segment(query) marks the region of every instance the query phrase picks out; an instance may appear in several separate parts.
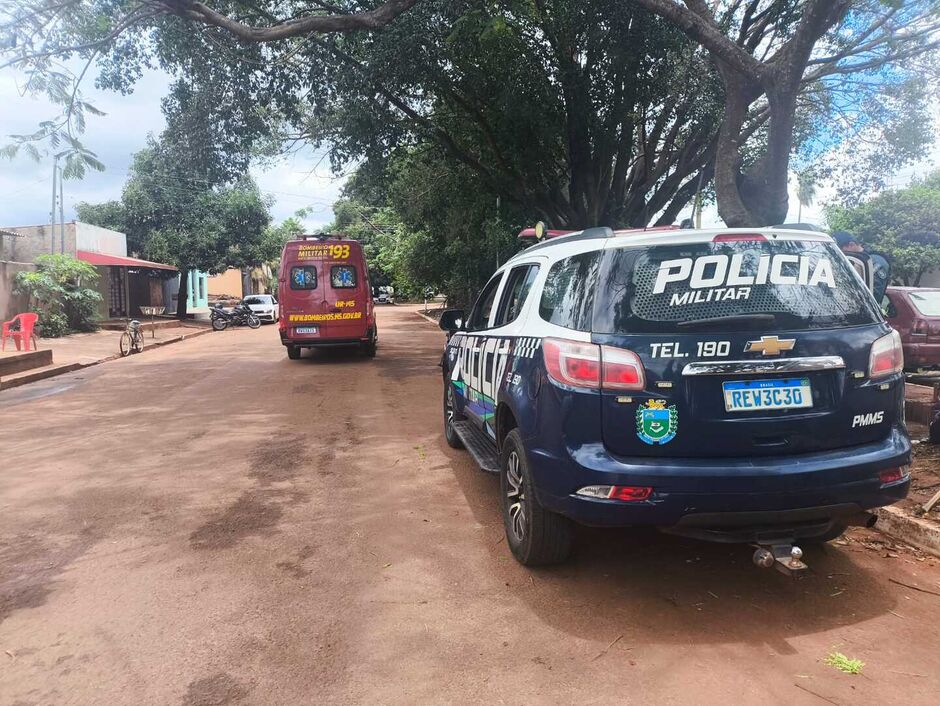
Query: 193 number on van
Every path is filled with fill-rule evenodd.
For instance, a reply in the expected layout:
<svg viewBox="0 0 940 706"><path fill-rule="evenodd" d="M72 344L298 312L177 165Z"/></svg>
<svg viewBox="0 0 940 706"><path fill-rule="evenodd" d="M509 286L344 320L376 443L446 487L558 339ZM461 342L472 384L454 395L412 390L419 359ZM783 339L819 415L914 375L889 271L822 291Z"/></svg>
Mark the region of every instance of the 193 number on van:
<svg viewBox="0 0 940 706"><path fill-rule="evenodd" d="M350 255L350 246L347 244L331 244L329 247L329 256L334 259L348 259Z"/></svg>

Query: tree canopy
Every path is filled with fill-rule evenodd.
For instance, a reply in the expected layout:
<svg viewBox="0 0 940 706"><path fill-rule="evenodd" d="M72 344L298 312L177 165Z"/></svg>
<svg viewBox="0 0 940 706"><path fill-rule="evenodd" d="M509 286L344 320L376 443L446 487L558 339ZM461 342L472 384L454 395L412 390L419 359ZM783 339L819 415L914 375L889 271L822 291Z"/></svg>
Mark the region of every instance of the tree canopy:
<svg viewBox="0 0 940 706"><path fill-rule="evenodd" d="M160 64L207 97L202 118L253 150L263 141L298 140L330 145L336 165L353 160L385 160L398 148L435 144L449 166L471 171L485 190L519 207L530 221L540 216L557 226L634 225L670 221L698 190L713 182L720 215L730 226L777 223L786 215L788 166L794 153L820 151L862 136L873 149L868 158L893 169L912 158L930 136L923 117L928 96L923 76L935 75L940 0L724 0L713 4L697 0L402 0L386 2L279 0L196 2L192 0L23 0L14 4L4 24L8 59L35 78L37 91L50 87L51 57L77 55L101 64L100 82L127 91L144 66ZM54 94L69 104L59 85Z"/></svg>
<svg viewBox="0 0 940 706"><path fill-rule="evenodd" d="M233 183L213 185L194 175L178 152L178 145L152 139L150 145L136 155L120 201L101 204L78 204L77 210L80 220L127 233L129 249L154 260L173 264L179 268L181 276L178 315L185 316L186 283L188 272L193 269L215 274L231 267L248 267L276 258L278 245L266 234L270 219L268 203L248 176L242 177Z"/></svg>
<svg viewBox="0 0 940 706"><path fill-rule="evenodd" d="M940 269L940 170L923 179L916 181L906 188L885 192L866 202L850 208L836 206L827 210L827 218L831 229L848 231L869 250L885 254L891 262L893 279L904 285L919 286L923 274L934 269Z"/></svg>

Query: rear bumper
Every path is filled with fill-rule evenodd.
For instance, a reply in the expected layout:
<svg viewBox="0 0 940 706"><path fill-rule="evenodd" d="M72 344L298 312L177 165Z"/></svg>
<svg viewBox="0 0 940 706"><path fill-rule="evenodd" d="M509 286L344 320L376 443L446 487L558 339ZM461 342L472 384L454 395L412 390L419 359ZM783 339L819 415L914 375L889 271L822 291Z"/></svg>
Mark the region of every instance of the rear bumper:
<svg viewBox="0 0 940 706"><path fill-rule="evenodd" d="M904 429L895 426L884 440L841 450L776 457L713 459L682 459L616 458L607 453L602 444L581 446L558 458L541 448L528 452L540 500L547 507L584 524L603 526L645 525L666 528L698 528L692 533L734 527L744 540L759 529L788 532L803 525L824 526L811 534L823 534L826 523L840 522L857 513L893 503L908 495L910 476L886 486L877 477L881 470L910 464L911 446ZM618 485L651 486L654 490L648 501L622 502L576 496L577 489L590 485Z"/></svg>
<svg viewBox="0 0 940 706"><path fill-rule="evenodd" d="M903 343L904 361L906 368L917 368L940 367L940 343Z"/></svg>
<svg viewBox="0 0 940 706"><path fill-rule="evenodd" d="M369 343L372 339L371 331L360 337L354 337L332 338L327 337L319 338L307 338L287 337L282 330L280 336L282 345L287 346L295 346L299 348L316 348L347 347L358 346Z"/></svg>

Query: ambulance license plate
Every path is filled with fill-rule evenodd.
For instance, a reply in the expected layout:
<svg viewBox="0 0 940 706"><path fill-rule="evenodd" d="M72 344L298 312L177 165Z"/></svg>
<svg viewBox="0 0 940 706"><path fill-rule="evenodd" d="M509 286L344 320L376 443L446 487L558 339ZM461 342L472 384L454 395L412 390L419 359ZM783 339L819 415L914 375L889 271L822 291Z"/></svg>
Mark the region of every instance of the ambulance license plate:
<svg viewBox="0 0 940 706"><path fill-rule="evenodd" d="M732 381L722 383L726 411L731 412L752 411L776 409L808 408L813 406L810 382L808 378L792 378L790 379Z"/></svg>
<svg viewBox="0 0 940 706"><path fill-rule="evenodd" d="M314 326L307 326L305 327L297 327L295 330L296 333L301 334L314 334L318 333L318 327Z"/></svg>

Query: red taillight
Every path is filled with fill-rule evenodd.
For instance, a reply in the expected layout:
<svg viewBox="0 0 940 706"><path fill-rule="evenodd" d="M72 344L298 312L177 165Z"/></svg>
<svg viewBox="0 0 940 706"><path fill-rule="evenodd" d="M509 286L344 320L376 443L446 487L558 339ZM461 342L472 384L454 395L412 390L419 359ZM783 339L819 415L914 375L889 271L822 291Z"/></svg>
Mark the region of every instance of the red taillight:
<svg viewBox="0 0 940 706"><path fill-rule="evenodd" d="M897 373L903 370L903 351L900 337L897 331L893 330L890 333L876 340L872 345L870 354L869 377L875 379Z"/></svg>
<svg viewBox="0 0 940 706"><path fill-rule="evenodd" d="M613 486L609 495L609 499L629 502L634 501L640 501L648 499L652 493L652 487L630 486Z"/></svg>
<svg viewBox="0 0 940 706"><path fill-rule="evenodd" d="M596 389L600 387L600 347L596 345L553 338L544 338L542 346L546 369L551 379L560 384L569 386Z"/></svg>
<svg viewBox="0 0 940 706"><path fill-rule="evenodd" d="M758 233L727 233L715 235L712 241L714 243L743 242L766 242L767 238L763 235Z"/></svg>
<svg viewBox="0 0 940 706"><path fill-rule="evenodd" d="M602 389L629 390L642 390L645 386L645 377L642 363L636 354L629 350L616 348L608 346L601 346L602 373Z"/></svg>
<svg viewBox="0 0 940 706"><path fill-rule="evenodd" d="M629 350L555 338L545 338L542 346L546 369L551 379L557 383L567 386L593 389L630 390L642 390L645 386L645 377L642 363L636 354Z"/></svg>
<svg viewBox="0 0 940 706"><path fill-rule="evenodd" d="M882 485L891 484L905 479L908 475L908 467L904 466L900 467L886 469L879 472L879 479Z"/></svg>
<svg viewBox="0 0 940 706"><path fill-rule="evenodd" d="M604 499L615 500L625 502L634 502L647 500L651 495L653 491L653 487L639 486L617 486L595 485L593 486L585 486L576 491L576 495L600 499Z"/></svg>
<svg viewBox="0 0 940 706"><path fill-rule="evenodd" d="M921 319L917 319L912 322L912 328L911 333L915 335L926 335L928 332L928 322Z"/></svg>

